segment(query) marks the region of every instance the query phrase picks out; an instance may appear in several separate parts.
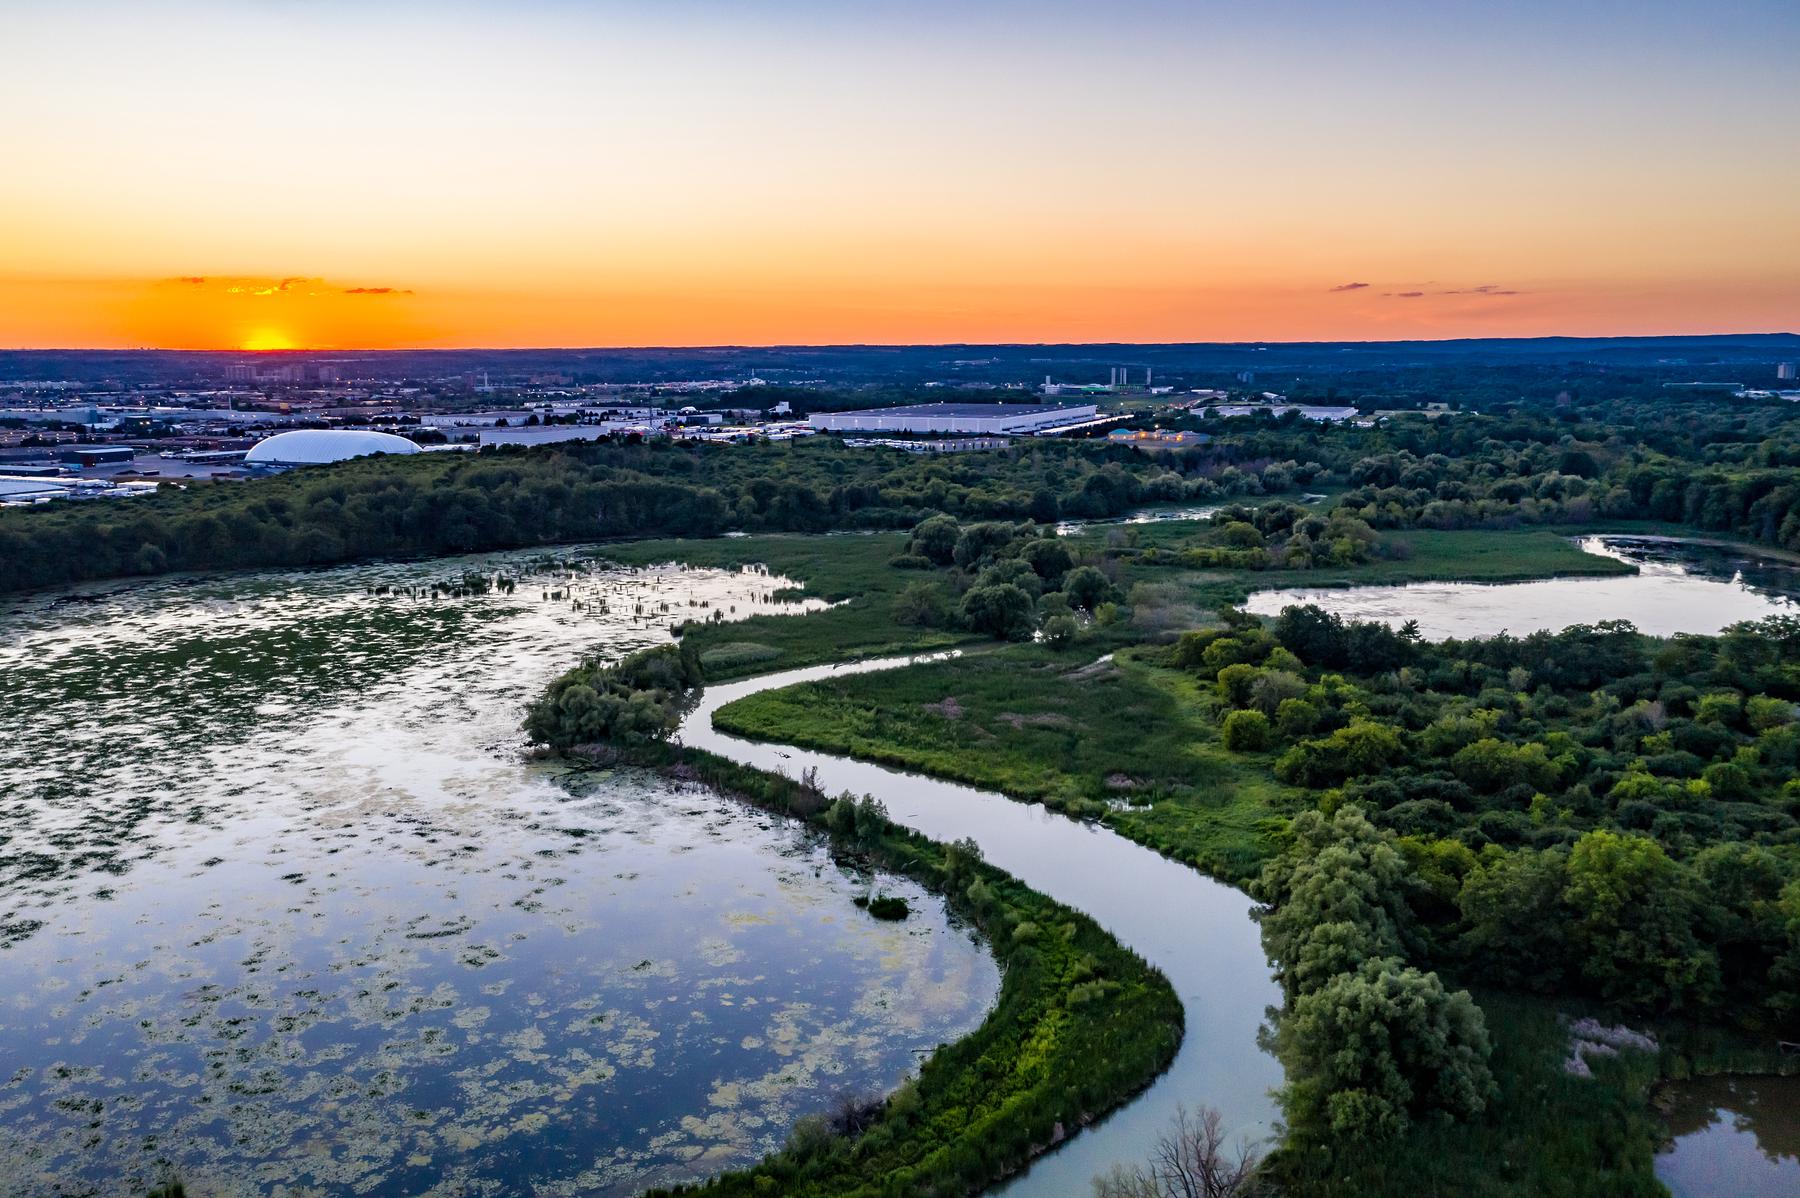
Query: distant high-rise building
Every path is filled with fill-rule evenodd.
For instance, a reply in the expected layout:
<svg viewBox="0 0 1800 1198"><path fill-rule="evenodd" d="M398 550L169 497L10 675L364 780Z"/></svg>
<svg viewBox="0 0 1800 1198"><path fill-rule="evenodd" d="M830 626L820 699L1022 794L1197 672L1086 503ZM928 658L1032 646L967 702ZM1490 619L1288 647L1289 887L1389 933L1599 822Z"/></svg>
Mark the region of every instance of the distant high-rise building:
<svg viewBox="0 0 1800 1198"><path fill-rule="evenodd" d="M1778 364L1776 368L1776 377L1781 380L1795 380L1797 376L1796 371L1796 364L1792 362L1784 362Z"/></svg>

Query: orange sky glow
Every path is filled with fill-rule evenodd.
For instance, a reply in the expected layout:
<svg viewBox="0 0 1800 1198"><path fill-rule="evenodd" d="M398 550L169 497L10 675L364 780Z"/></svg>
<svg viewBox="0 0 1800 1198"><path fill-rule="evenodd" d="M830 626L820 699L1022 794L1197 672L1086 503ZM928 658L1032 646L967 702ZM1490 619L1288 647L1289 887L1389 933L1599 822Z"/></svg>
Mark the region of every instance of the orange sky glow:
<svg viewBox="0 0 1800 1198"><path fill-rule="evenodd" d="M1743 3L1634 5L1629 23L1537 0L1513 6L1272 2L1266 5L996 3L837 7L801 0L747 7L679 0L661 6L529 4L81 3L9 7L0 40L18 50L1 80L0 347L337 348L694 344L1273 340L1770 331L1800 328L1800 156L1793 153L1800 75L1743 66L1800 53L1800 16L1785 3Z"/></svg>

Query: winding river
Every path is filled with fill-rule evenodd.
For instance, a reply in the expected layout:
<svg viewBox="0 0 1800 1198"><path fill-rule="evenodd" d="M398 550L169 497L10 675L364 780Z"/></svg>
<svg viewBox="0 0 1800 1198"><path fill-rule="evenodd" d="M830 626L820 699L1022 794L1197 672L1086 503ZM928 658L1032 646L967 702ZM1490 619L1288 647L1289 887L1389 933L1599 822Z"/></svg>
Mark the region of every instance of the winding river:
<svg viewBox="0 0 1800 1198"><path fill-rule="evenodd" d="M712 715L724 705L757 692L838 675L904 667L916 659L895 658L788 671L708 688L679 731L682 742L751 765L795 775L814 769L826 793L875 794L892 818L942 842L972 837L988 860L1042 892L1091 916L1168 976L1186 1008L1186 1035L1175 1062L1142 1096L1032 1165L1029 1171L994 1191L1019 1197L1086 1194L1091 1179L1117 1162L1143 1161L1179 1105L1209 1105L1219 1109L1234 1137L1260 1141L1272 1134L1272 1091L1281 1081L1280 1065L1257 1046L1265 1009L1280 1002L1245 894L1107 830L989 791L814 751L742 740L714 729Z"/></svg>

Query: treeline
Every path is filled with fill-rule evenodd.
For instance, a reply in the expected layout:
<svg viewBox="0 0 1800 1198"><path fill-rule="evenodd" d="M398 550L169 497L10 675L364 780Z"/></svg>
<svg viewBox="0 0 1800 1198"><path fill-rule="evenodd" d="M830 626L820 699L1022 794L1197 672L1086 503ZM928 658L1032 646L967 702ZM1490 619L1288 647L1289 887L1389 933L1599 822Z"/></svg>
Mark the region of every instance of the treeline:
<svg viewBox="0 0 1800 1198"><path fill-rule="evenodd" d="M1368 560L1380 550L1378 534L1363 521L1339 509L1322 516L1290 503L1273 501L1254 508L1230 504L1198 524L1190 546L1176 552L1119 545L1075 546L1049 529L1029 523L983 522L964 525L949 516L934 516L916 525L893 566L933 573L907 586L895 600L891 614L902 625L961 629L1017 642L1040 635L1056 648L1068 644L1090 623L1108 627L1130 616L1129 595L1114 583L1128 562L1154 564L1171 560L1186 567L1266 570L1352 564Z"/></svg>
<svg viewBox="0 0 1800 1198"><path fill-rule="evenodd" d="M1789 403L1678 397L1664 391L1646 399L1614 396L1586 401L1564 395L1550 402L1518 403L1436 419L1402 419L1371 427L1320 425L1292 416L1184 420L1218 439L1186 469L1216 469L1221 461L1253 469L1258 463L1304 459L1324 476L1349 482L1342 504L1375 528L1463 528L1654 518L1800 550L1800 482L1792 468L1800 463L1800 409Z"/></svg>
<svg viewBox="0 0 1800 1198"><path fill-rule="evenodd" d="M1333 507L1323 513L1289 502L1274 500L1253 507L1236 503L1225 505L1198 526L1189 546L1173 552L1154 547L1139 551L1128 547L1110 551L1112 556L1140 561L1145 565L1173 564L1196 569L1281 570L1347 566L1364 563L1395 548L1383 544L1377 530L1345 506Z"/></svg>
<svg viewBox="0 0 1800 1198"><path fill-rule="evenodd" d="M1419 961L1504 988L1587 995L1625 1012L1723 1018L1793 1036L1800 1023L1800 618L1778 617L1732 627L1718 636L1646 637L1622 622L1572 627L1561 632L1426 644L1409 630L1345 622L1314 607L1293 607L1265 628L1250 624L1188 635L1167 653L1170 666L1197 671L1216 688L1226 743L1241 752L1267 752L1276 777L1317 792L1320 813L1359 812L1406 864L1398 876L1375 874L1414 930Z"/></svg>
<svg viewBox="0 0 1800 1198"><path fill-rule="evenodd" d="M1290 1126L1286 1153L1354 1152L1359 1144L1399 1137L1419 1118L1475 1118L1499 1094L1487 1062L1491 1049L1483 1014L1466 991L1448 991L1437 974L1411 964L1421 941L1406 895L1407 863L1390 836L1383 836L1353 807L1343 807L1330 820L1318 811L1300 813L1291 823L1289 849L1268 864L1252 891L1266 905L1258 911L1264 945L1283 988L1286 1004L1273 1016L1274 1044L1287 1074L1279 1097Z"/></svg>
<svg viewBox="0 0 1800 1198"><path fill-rule="evenodd" d="M1066 541L1030 523L983 522L963 526L949 516L935 516L918 524L892 565L937 574L906 586L894 601L892 615L899 624L918 627L959 628L1006 640L1030 640L1040 629L1050 642L1063 645L1075 637L1080 616L1112 617L1107 609L1122 597L1107 575L1093 564L1079 564Z"/></svg>
<svg viewBox="0 0 1800 1198"><path fill-rule="evenodd" d="M362 459L239 483L167 487L146 498L0 510L0 592L94 579L182 570L318 565L373 558L434 555L623 537L712 535L733 530L822 531L841 528L907 528L938 512L970 520L1047 521L1117 515L1141 504L1264 489L1260 474L1217 471L1217 478L1188 479L1128 449L1040 440L1002 451L925 458L889 450L847 448L831 437L757 447L587 443L549 448Z"/></svg>

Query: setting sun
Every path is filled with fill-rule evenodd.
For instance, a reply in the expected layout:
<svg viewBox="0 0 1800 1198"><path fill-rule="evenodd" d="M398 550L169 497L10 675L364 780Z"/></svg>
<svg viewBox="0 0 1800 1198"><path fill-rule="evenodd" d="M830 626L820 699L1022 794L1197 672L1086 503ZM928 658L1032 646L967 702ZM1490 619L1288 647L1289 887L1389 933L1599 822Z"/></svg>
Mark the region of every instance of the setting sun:
<svg viewBox="0 0 1800 1198"><path fill-rule="evenodd" d="M301 348L292 338L278 330L262 329L252 333L245 338L241 346L243 350L253 352L291 350Z"/></svg>

